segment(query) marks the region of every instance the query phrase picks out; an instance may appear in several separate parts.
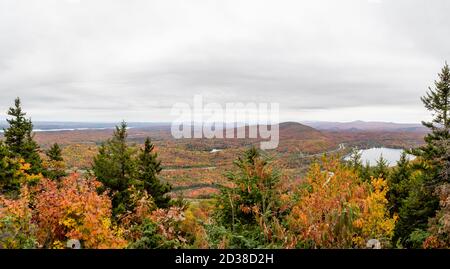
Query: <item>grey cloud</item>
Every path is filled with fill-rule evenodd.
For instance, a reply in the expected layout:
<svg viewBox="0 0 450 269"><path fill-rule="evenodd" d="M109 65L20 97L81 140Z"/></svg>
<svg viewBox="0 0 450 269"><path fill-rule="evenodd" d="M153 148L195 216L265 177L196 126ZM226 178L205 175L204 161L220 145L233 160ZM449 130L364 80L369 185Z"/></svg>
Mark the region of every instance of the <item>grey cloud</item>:
<svg viewBox="0 0 450 269"><path fill-rule="evenodd" d="M208 102L278 102L286 119L295 120L299 117L315 116L314 110L330 110L329 119L372 119L374 110L397 109L396 118L401 121L419 121L428 114L422 108L419 98L433 81L445 59L450 59L450 25L447 18L450 7L448 1L401 0L385 1L290 1L238 0L220 1L161 1L59 0L23 1L5 0L0 3L0 111L5 111L16 96L21 96L30 113L38 120L64 120L69 117L78 120L118 120L116 119L163 121L169 119L170 107L176 102L191 102L194 94L203 94ZM358 109L359 113L350 118L341 110ZM388 113L379 113L379 120L391 120ZM412 116L411 111L419 111Z"/></svg>

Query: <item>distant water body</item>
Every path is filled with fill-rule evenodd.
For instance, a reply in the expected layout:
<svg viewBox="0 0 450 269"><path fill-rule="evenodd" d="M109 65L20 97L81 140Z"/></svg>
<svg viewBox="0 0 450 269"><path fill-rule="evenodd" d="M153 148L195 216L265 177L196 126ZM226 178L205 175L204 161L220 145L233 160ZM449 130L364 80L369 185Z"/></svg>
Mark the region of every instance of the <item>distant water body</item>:
<svg viewBox="0 0 450 269"><path fill-rule="evenodd" d="M58 128L50 129L52 128L46 129L33 129L33 132L54 132L71 131L75 131L94 130L102 130L115 129L112 127L102 127L98 128ZM127 129L132 129L135 127L127 127ZM1 128L0 133L2 133L5 131L2 129Z"/></svg>
<svg viewBox="0 0 450 269"><path fill-rule="evenodd" d="M70 131L74 131L91 130L100 130L113 129L111 128L58 128L54 129L33 129L33 132L53 132ZM0 133L3 133L4 131L5 130L0 130Z"/></svg>
<svg viewBox="0 0 450 269"><path fill-rule="evenodd" d="M389 166L395 166L397 162L400 158L402 153L404 150L400 149L386 148L383 147L379 148L373 148L361 150L359 151L361 154L361 159L364 165L368 161L370 166L375 166L377 162L380 158L381 156L388 162ZM408 154L407 157L411 160L415 158L413 155ZM348 156L344 159L348 160L350 156Z"/></svg>

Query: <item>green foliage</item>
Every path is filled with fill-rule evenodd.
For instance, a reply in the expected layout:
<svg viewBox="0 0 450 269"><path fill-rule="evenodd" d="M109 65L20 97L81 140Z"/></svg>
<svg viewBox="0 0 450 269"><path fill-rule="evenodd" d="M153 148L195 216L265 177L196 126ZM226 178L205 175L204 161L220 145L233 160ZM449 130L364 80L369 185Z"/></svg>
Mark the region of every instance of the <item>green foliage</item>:
<svg viewBox="0 0 450 269"><path fill-rule="evenodd" d="M48 151L46 151L46 155L48 160L43 161L43 165L45 168L43 175L48 178L53 179L58 179L58 180L67 175L65 171L65 167L66 167L64 160L62 156L62 151L60 147L57 143L54 143Z"/></svg>
<svg viewBox="0 0 450 269"><path fill-rule="evenodd" d="M395 230L394 241L405 247L412 248L417 248L422 247L426 236L427 227L429 226L429 220L435 216L436 212L439 208L439 200L435 194L437 189L444 184L449 181L448 173L449 161L448 146L450 138L449 130L450 126L449 115L450 107L450 70L446 62L440 73L433 89L430 87L427 93L421 99L425 106L432 114L433 118L431 122L422 122L424 126L428 127L430 131L425 137L425 145L416 149L409 151L418 157L413 166L415 172L409 173L406 163L400 162L398 167L391 178L391 183L393 187L392 194L390 201L394 210L398 207L399 215L399 220Z"/></svg>
<svg viewBox="0 0 450 269"><path fill-rule="evenodd" d="M222 249L226 248L231 249L247 249L268 248L270 245L266 241L264 235L258 227L254 225L238 225L233 229L229 229L223 226L219 226L214 224L206 225L206 230L208 238L209 247L215 249Z"/></svg>
<svg viewBox="0 0 450 269"><path fill-rule="evenodd" d="M129 206L130 193L128 188L135 184L136 172L136 165L133 157L135 153L135 149L127 145L127 124L123 121L120 126L116 126L112 139L110 139L101 145L98 155L94 158L93 171L98 180L103 183L105 188L111 192L112 198L113 212L114 216L124 213L131 209Z"/></svg>
<svg viewBox="0 0 450 269"><path fill-rule="evenodd" d="M136 231L142 234L142 235L139 239L129 245L128 248L133 249L154 249L169 248L172 244L166 241L164 237L158 233L158 224L148 219L145 219L143 224L135 227L138 231Z"/></svg>
<svg viewBox="0 0 450 269"><path fill-rule="evenodd" d="M0 193L2 192L17 191L20 186L20 182L15 175L19 168L19 164L9 157L9 152L7 148L1 140L0 143Z"/></svg>
<svg viewBox="0 0 450 269"><path fill-rule="evenodd" d="M357 147L353 147L349 155L348 164L350 167L355 169L355 170L360 172L363 166L361 158L362 157L362 153L360 151Z"/></svg>
<svg viewBox="0 0 450 269"><path fill-rule="evenodd" d="M58 143L54 143L46 153L47 157L52 161L63 161L62 152L62 151Z"/></svg>
<svg viewBox="0 0 450 269"><path fill-rule="evenodd" d="M37 241L35 237L34 232L35 228L31 225L29 219L18 219L13 216L7 216L0 219L0 249L33 249L37 247Z"/></svg>
<svg viewBox="0 0 450 269"><path fill-rule="evenodd" d="M7 119L9 126L4 132L5 142L11 155L16 158L22 158L31 165L30 173L37 174L43 172L41 159L39 155L39 145L34 141L32 132L33 126L31 119L25 119L26 113L22 111L20 98L16 98L14 107L10 107L7 114L12 118Z"/></svg>
<svg viewBox="0 0 450 269"><path fill-rule="evenodd" d="M438 199L432 195L432 190L426 188L424 182L426 182L428 175L419 171L413 174L407 184L408 186L407 197L402 200L399 209L399 219L394 231L393 241L396 245L400 245L404 247L411 248L418 245L416 241L411 241L411 233L418 229L422 230L426 230L429 218L433 217L438 206Z"/></svg>
<svg viewBox="0 0 450 269"><path fill-rule="evenodd" d="M371 182L370 181L373 172L369 162L367 160L365 164L363 164L362 159L362 154L359 149L355 147L351 150L348 161L347 162L348 167L352 168L363 181Z"/></svg>
<svg viewBox="0 0 450 269"><path fill-rule="evenodd" d="M419 229L415 229L409 236L407 243L409 248L418 249L423 248L423 245L425 241L430 234L426 231Z"/></svg>
<svg viewBox="0 0 450 269"><path fill-rule="evenodd" d="M147 138L143 149L138 153L135 147L127 144L127 124L123 121L120 126L117 126L112 138L102 144L96 157L94 158L93 171L96 177L104 184L104 188L110 191L112 196L113 212L115 216L117 216L133 210L133 204L130 200L130 188L134 188L138 190L144 190L151 195L153 200L158 207L168 207L170 199L166 194L172 189L169 184L161 182L158 176L162 169L157 153L154 152L154 146L149 138Z"/></svg>
<svg viewBox="0 0 450 269"><path fill-rule="evenodd" d="M24 184L21 189L20 194L12 199L10 199L0 194L0 249L26 249L35 248L38 246L36 236L37 227L32 221L32 212L29 206L30 202L30 195L27 187Z"/></svg>
<svg viewBox="0 0 450 269"><path fill-rule="evenodd" d="M262 242L269 243L276 239L272 236L275 232L280 217L282 213L280 209L281 203L281 189L279 185L281 176L281 172L273 167L270 159L262 155L260 151L253 147L243 153L243 157L238 157L234 164L237 169L233 172L229 172L226 176L232 183L232 187L223 187L217 201L217 209L215 213L215 219L218 224L226 228L229 232L229 239L232 245L241 248L246 248L256 242L261 245ZM254 238L253 242L240 239ZM248 237L251 230L254 236Z"/></svg>
<svg viewBox="0 0 450 269"><path fill-rule="evenodd" d="M431 131L425 137L425 145L412 151L412 153L431 164L427 172L434 175L428 183L426 184L435 187L445 182L449 182L448 174L444 175L438 171L445 170L445 165L446 154L448 145L450 138L450 121L449 117L450 109L450 70L447 62L439 75L439 80L435 81L435 85L434 90L430 87L428 92L421 99L427 109L432 112L433 118L432 122L422 122L424 126L428 127Z"/></svg>
<svg viewBox="0 0 450 269"><path fill-rule="evenodd" d="M388 177L389 173L389 166L387 160L382 156L380 156L379 160L378 160L376 165L373 169L372 176L376 178L381 178L385 179Z"/></svg>
<svg viewBox="0 0 450 269"><path fill-rule="evenodd" d="M409 189L410 179L413 171L408 160L406 152L403 152L397 164L393 169L388 179L389 189L388 196L389 204L389 208L392 215L399 212L399 209L403 203L404 199L406 199L408 195Z"/></svg>
<svg viewBox="0 0 450 269"><path fill-rule="evenodd" d="M162 171L161 163L158 159L157 153L154 153L154 146L151 142L150 138L147 138L145 142L144 147L140 152L138 159L138 170L139 180L142 181L143 188L151 195L154 201L158 207L168 207L170 199L166 194L171 191L171 186L166 183L162 183L158 178L158 174Z"/></svg>

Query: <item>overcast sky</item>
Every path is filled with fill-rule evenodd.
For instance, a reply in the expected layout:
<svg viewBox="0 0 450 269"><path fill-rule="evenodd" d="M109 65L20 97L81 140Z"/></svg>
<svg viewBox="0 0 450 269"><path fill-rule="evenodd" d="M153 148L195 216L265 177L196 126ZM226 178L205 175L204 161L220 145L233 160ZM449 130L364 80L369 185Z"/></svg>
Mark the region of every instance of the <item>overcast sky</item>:
<svg viewBox="0 0 450 269"><path fill-rule="evenodd" d="M122 1L102 0L42 0L38 1L0 0L0 120L17 95L21 97L26 111L35 120L98 121L167 121L172 119L169 112L175 102L186 101L192 104L193 94L202 94L207 102L279 102L282 120L314 120L337 121L368 120L403 122L418 122L429 117L419 99L433 82L445 61L450 59L450 1L401 1L389 0L331 1L197 0L141 0Z"/></svg>

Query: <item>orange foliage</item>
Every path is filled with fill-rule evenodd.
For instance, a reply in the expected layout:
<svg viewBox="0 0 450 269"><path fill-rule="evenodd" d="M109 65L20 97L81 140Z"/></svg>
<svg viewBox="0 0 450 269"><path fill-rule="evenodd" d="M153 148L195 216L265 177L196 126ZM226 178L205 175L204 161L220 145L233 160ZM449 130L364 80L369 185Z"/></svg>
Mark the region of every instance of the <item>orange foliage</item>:
<svg viewBox="0 0 450 269"><path fill-rule="evenodd" d="M94 179L86 179L80 178L78 174L73 174L62 180L60 184L48 179L43 179L37 187L35 210L35 218L38 228L37 238L41 245L45 247L53 247L58 248L63 246L63 242L69 239L77 239L81 241L84 248L120 248L125 246L126 242L117 235L117 231L112 227L111 220L111 202L106 194L99 194L95 191L101 184Z"/></svg>
<svg viewBox="0 0 450 269"><path fill-rule="evenodd" d="M386 206L387 202L386 197L387 187L385 182L381 179L372 179L372 185L362 182L354 171L343 166L337 157L328 160L324 158L322 165L313 164L302 189L298 190L299 202L295 204L288 218L289 229L293 234L288 247L339 248L364 247L366 240L373 238L389 241L392 236L395 220L390 218Z"/></svg>
<svg viewBox="0 0 450 269"><path fill-rule="evenodd" d="M37 228L31 223L32 215L32 211L29 206L30 202L30 194L27 185L23 183L20 195L18 199L10 199L0 196L0 229L1 233L0 240L0 248L32 248L36 247L36 243L34 237Z"/></svg>

